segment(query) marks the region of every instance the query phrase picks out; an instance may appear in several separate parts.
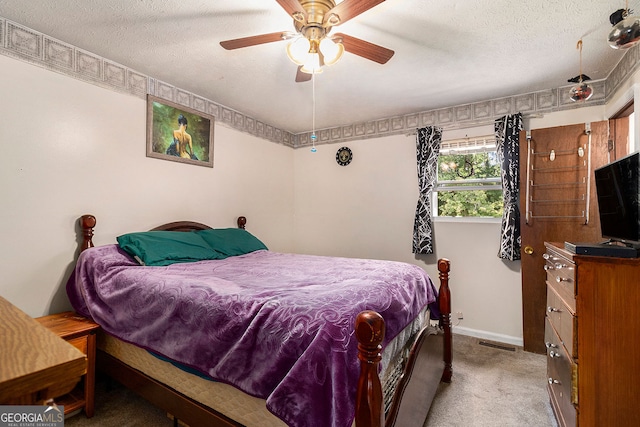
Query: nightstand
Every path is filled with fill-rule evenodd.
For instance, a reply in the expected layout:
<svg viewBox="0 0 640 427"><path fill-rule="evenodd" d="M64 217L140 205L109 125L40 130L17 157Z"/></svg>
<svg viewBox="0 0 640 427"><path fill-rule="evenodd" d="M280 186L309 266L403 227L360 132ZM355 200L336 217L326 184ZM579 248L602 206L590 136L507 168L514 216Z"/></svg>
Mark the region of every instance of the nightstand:
<svg viewBox="0 0 640 427"><path fill-rule="evenodd" d="M84 408L85 415L89 418L94 415L95 377L96 343L96 335L99 325L88 319L73 312L64 312L42 317L36 319L39 323L84 353L87 357L87 371L82 380L74 390L66 395L56 399L56 403L64 406L65 414Z"/></svg>

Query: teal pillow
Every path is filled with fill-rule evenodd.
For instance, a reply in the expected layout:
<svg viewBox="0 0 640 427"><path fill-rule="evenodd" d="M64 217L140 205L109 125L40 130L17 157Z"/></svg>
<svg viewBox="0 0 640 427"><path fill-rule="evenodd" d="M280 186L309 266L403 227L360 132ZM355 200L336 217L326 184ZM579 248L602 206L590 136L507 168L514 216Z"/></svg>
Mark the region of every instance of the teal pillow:
<svg viewBox="0 0 640 427"><path fill-rule="evenodd" d="M211 249L226 256L234 256L241 255L259 250L266 250L267 248L260 240L244 229L236 228L229 228L225 229L217 229L199 230L195 232L204 239Z"/></svg>
<svg viewBox="0 0 640 427"><path fill-rule="evenodd" d="M117 242L122 249L136 259L140 264L150 266L164 266L176 263L193 262L214 259L220 259L224 257L212 249L203 238L193 232L161 231L142 232L130 233L117 237Z"/></svg>

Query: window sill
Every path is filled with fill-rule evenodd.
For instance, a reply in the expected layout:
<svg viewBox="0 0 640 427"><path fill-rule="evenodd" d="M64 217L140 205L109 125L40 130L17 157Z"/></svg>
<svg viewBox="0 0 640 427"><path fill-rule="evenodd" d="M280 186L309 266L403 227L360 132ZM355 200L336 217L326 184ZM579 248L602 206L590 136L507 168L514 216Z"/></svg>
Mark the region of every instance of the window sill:
<svg viewBox="0 0 640 427"><path fill-rule="evenodd" d="M437 222L450 223L491 223L500 224L502 220L501 218L483 217L458 217L441 216L437 217L433 217L434 222L439 223Z"/></svg>

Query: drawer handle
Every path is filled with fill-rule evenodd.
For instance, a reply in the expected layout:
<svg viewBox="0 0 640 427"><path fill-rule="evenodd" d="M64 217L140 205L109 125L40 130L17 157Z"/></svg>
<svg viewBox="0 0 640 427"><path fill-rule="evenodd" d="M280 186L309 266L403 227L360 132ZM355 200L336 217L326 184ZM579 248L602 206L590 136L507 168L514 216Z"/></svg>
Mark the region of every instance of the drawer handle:
<svg viewBox="0 0 640 427"><path fill-rule="evenodd" d="M553 350L549 352L549 357L552 358L561 358L561 354Z"/></svg>
<svg viewBox="0 0 640 427"><path fill-rule="evenodd" d="M565 264L560 263L556 263L555 266L556 270L557 269L567 268L568 266Z"/></svg>
<svg viewBox="0 0 640 427"><path fill-rule="evenodd" d="M558 345L554 344L550 342L546 342L545 344L547 348L558 348Z"/></svg>
<svg viewBox="0 0 640 427"><path fill-rule="evenodd" d="M550 376L548 379L548 383L551 385L558 384L560 384L560 381L552 378Z"/></svg>
<svg viewBox="0 0 640 427"><path fill-rule="evenodd" d="M556 282L560 283L565 282L569 282L572 280L569 278L565 278L558 276L556 278Z"/></svg>
<svg viewBox="0 0 640 427"><path fill-rule="evenodd" d="M557 308L550 306L549 307L548 305L547 310L549 313L557 312L561 312L561 310Z"/></svg>
<svg viewBox="0 0 640 427"><path fill-rule="evenodd" d="M551 258L549 254L547 253L545 253L541 256L543 256L543 259L548 260Z"/></svg>
<svg viewBox="0 0 640 427"><path fill-rule="evenodd" d="M554 270L554 267L550 265L546 265L543 267L545 271Z"/></svg>

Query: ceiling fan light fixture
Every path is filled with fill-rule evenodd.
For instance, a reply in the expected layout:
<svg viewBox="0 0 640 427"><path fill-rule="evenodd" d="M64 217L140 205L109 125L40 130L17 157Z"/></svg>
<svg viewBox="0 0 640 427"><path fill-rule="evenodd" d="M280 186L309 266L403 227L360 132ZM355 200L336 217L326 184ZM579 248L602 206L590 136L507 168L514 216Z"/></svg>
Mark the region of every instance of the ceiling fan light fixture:
<svg viewBox="0 0 640 427"><path fill-rule="evenodd" d="M630 15L631 11L628 9L621 9L611 15L610 20L612 23L621 18L623 19L613 25L613 27L608 36L608 42L611 47L615 49L627 49L633 47L640 42L640 18Z"/></svg>
<svg viewBox="0 0 640 427"><path fill-rule="evenodd" d="M309 74L318 74L322 72L322 67L320 63L320 57L318 53L307 53L307 59L300 69L301 72Z"/></svg>
<svg viewBox="0 0 640 427"><path fill-rule="evenodd" d="M299 37L292 41L288 44L286 49L287 55L291 61L298 65L304 65L308 58L311 45L310 41L304 37Z"/></svg>
<svg viewBox="0 0 640 427"><path fill-rule="evenodd" d="M257 35L221 41L220 45L227 50L231 50L286 40L288 41L285 50L290 60L298 66L295 79L296 82L305 82L310 79L309 75L320 73L325 65L331 65L339 61L345 51L380 64L385 64L394 55L394 51L372 43L344 34L339 34L329 37L331 31L336 25L341 25L380 4L385 0L277 0L277 2L293 20L293 27L296 31L283 31Z"/></svg>
<svg viewBox="0 0 640 427"><path fill-rule="evenodd" d="M322 53L325 65L332 65L339 61L342 56L344 52L344 46L340 43L335 42L329 38L325 37L321 41L319 45L320 52Z"/></svg>

